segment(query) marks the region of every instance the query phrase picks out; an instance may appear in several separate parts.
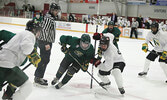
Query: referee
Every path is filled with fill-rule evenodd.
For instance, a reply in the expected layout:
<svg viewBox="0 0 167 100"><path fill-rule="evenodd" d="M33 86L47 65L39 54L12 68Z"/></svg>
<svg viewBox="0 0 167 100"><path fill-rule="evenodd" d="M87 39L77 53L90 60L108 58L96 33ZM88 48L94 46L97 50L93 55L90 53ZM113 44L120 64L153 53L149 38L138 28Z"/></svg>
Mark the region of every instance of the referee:
<svg viewBox="0 0 167 100"><path fill-rule="evenodd" d="M50 59L51 51L52 47L52 43L56 42L55 41L56 29L56 25L55 18L60 11L60 5L59 7L56 3L52 3L50 6L49 12L45 15L42 22L41 23L42 28L43 28L38 39L38 46L40 49L41 62L39 63L37 68L35 72L35 75L34 82L36 85L47 86L48 86L47 80L43 79L46 68L48 63L49 63Z"/></svg>

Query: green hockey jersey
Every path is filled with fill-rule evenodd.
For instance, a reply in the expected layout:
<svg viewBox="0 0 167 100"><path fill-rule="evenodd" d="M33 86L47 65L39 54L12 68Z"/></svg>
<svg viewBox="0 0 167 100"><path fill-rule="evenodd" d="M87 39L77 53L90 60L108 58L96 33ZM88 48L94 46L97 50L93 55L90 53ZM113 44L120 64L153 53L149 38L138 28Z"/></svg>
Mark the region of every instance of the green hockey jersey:
<svg viewBox="0 0 167 100"><path fill-rule="evenodd" d="M90 46L87 50L83 50L80 46L80 38L69 36L62 35L60 38L60 42L63 44L68 44L70 46L68 52L65 56L69 58L69 60L71 60L76 61L68 54L70 53L73 57L77 59L78 62L82 65L89 64L89 63L91 59L92 57L93 59L94 53L94 49L92 44L90 44Z"/></svg>
<svg viewBox="0 0 167 100"><path fill-rule="evenodd" d="M104 33L110 33L114 35L113 45L114 44L118 49L118 45L117 42L119 41L119 37L121 33L119 29L116 27L114 27L112 31L112 33L108 31L110 30L108 28L104 29L102 33L106 34Z"/></svg>

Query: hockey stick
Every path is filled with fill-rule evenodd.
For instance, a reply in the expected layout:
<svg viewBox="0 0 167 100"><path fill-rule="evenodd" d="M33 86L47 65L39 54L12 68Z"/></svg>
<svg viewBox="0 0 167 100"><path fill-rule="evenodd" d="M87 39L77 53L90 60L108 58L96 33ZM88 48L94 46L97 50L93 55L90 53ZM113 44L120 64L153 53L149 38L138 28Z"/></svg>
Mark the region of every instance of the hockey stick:
<svg viewBox="0 0 167 100"><path fill-rule="evenodd" d="M90 89L92 89L93 85L93 77L91 77ZM97 16L100 21L99 16L99 8L100 6L98 1L98 3ZM94 45L95 53L94 51L94 55L95 57L96 47L96 41L95 39ZM92 71L91 75L93 76L94 68L92 63L92 69L91 73ZM96 34L98 31L98 23L96 26Z"/></svg>
<svg viewBox="0 0 167 100"><path fill-rule="evenodd" d="M93 79L104 89L107 91L108 91L105 87L101 86L99 82L98 82L96 78L93 77L90 73L91 72L86 71L92 78ZM68 53L80 66L81 68L82 66L78 61L77 59L72 56L70 52Z"/></svg>
<svg viewBox="0 0 167 100"><path fill-rule="evenodd" d="M93 77L91 77L90 89L92 89L93 83ZM95 39L94 45L95 53L94 51L94 55L95 57L96 47L96 41ZM94 68L92 63L92 69L91 73L92 71L91 75L93 76ZM98 31L98 25L96 25L96 34Z"/></svg>
<svg viewBox="0 0 167 100"><path fill-rule="evenodd" d="M29 64L25 66L22 70L23 71L31 65L33 63L29 63ZM3 87L7 84L8 84L8 82L4 82L6 83L2 84L2 88Z"/></svg>

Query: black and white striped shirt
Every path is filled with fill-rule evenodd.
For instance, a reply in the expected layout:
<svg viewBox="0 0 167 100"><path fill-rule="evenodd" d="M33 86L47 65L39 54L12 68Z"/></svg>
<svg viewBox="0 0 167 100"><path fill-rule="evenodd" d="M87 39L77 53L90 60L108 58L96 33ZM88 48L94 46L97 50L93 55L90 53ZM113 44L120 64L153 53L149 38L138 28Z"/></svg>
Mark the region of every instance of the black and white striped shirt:
<svg viewBox="0 0 167 100"><path fill-rule="evenodd" d="M40 40L52 43L56 42L55 41L56 29L56 25L55 18L50 15L52 14L47 13L44 17L43 21L41 23L42 28L43 28L40 34L39 39Z"/></svg>

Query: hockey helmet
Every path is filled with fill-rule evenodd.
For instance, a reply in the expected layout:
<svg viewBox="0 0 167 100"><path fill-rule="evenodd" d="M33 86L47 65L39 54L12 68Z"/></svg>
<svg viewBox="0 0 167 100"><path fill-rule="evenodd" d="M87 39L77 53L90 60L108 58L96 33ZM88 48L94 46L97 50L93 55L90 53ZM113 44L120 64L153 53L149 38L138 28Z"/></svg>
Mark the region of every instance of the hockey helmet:
<svg viewBox="0 0 167 100"><path fill-rule="evenodd" d="M90 46L90 44L91 40L89 35L87 34L83 34L81 37L80 42L80 46L83 50L87 50Z"/></svg>
<svg viewBox="0 0 167 100"><path fill-rule="evenodd" d="M108 27L110 25L114 26L114 22L113 21L109 21L108 23Z"/></svg>
<svg viewBox="0 0 167 100"><path fill-rule="evenodd" d="M41 30L43 28L38 24L40 23L36 23L32 20L31 20L27 22L26 25L26 30L33 32L35 35L36 33L36 32Z"/></svg>
<svg viewBox="0 0 167 100"><path fill-rule="evenodd" d="M109 21L108 24L108 32L112 33L114 26L114 22L113 21Z"/></svg>
<svg viewBox="0 0 167 100"><path fill-rule="evenodd" d="M109 46L109 44L110 40L108 36L102 36L100 40L100 46L102 51L106 51Z"/></svg>
<svg viewBox="0 0 167 100"><path fill-rule="evenodd" d="M61 10L60 6L58 4L54 3L53 2L50 6L50 10Z"/></svg>
<svg viewBox="0 0 167 100"><path fill-rule="evenodd" d="M159 24L155 21L153 22L152 22L151 26L151 30L153 34L157 34L157 33L159 29Z"/></svg>

